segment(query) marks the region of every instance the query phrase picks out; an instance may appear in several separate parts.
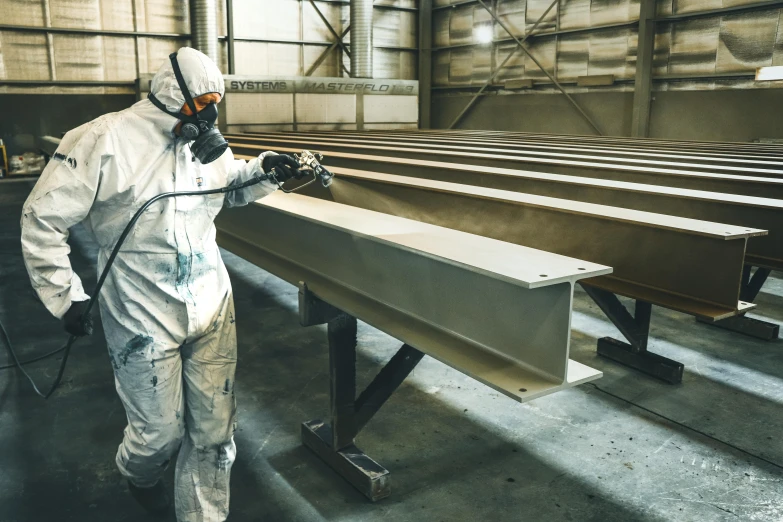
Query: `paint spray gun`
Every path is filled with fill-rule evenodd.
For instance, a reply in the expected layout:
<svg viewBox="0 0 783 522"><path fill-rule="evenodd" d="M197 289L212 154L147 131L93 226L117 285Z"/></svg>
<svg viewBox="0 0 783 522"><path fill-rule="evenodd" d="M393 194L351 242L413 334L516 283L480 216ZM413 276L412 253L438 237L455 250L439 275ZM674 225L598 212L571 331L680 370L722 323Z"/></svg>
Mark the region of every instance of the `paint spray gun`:
<svg viewBox="0 0 783 522"><path fill-rule="evenodd" d="M277 183L279 189L286 193L291 193L300 190L314 182L319 180L324 188L328 188L331 184L335 175L325 168L321 163L323 157L320 153L304 150L299 154L294 154L294 158L298 161L301 166L299 170L304 173L308 178L311 174L313 179L293 189L285 189L279 181L274 171L266 174L267 177Z"/></svg>

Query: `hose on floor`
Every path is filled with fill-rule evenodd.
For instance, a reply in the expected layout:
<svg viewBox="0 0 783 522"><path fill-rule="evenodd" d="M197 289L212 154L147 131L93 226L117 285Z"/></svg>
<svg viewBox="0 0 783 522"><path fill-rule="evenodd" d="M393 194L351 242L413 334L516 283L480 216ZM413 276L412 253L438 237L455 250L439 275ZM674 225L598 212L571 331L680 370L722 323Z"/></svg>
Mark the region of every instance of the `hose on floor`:
<svg viewBox="0 0 783 522"><path fill-rule="evenodd" d="M19 360L6 329L0 321L0 330L7 348L14 363L3 366L0 366L0 370L18 368L29 382L36 394L45 399L49 398L59 386L63 376L71 348L78 338L72 335L62 347L37 357L23 361ZM267 180L275 182L280 190L286 193L291 193L299 190L309 185L318 179L319 174L313 170L313 179L290 190L284 188L273 171L272 172L257 176L243 183L216 189L197 191L184 191L163 193L150 198L134 215L118 239L92 293L93 298L88 303L82 317L88 317L101 290L112 266L122 246L140 217L151 205L160 200L175 197L202 196L217 194L223 194L241 190ZM24 366L52 356L64 352L57 376L46 393L42 392L26 370Z"/></svg>

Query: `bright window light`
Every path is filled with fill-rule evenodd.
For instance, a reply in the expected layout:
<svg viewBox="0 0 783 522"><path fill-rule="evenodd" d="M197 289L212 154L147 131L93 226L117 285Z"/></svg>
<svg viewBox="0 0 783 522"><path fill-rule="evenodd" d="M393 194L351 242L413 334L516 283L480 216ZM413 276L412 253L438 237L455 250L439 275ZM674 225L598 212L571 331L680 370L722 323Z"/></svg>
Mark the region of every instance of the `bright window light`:
<svg viewBox="0 0 783 522"><path fill-rule="evenodd" d="M475 36L477 42L485 44L491 43L493 40L493 29L489 26L481 26L476 29Z"/></svg>
<svg viewBox="0 0 783 522"><path fill-rule="evenodd" d="M783 66L771 66L767 67L762 67L757 69L756 76L756 81L764 81L783 80Z"/></svg>

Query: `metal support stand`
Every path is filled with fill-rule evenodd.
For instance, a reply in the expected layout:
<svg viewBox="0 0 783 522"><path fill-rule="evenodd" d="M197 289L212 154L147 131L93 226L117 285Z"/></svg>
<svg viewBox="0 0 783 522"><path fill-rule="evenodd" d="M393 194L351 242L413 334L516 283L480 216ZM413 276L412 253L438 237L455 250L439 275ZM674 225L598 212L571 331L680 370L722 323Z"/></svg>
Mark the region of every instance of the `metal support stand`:
<svg viewBox="0 0 783 522"><path fill-rule="evenodd" d="M779 338L779 324L772 323L748 317L743 314L716 321L711 321L697 317L698 322L746 335L763 340L773 340ZM754 301L771 272L768 268L757 268L751 277L751 266L746 265L743 270L740 300L749 303Z"/></svg>
<svg viewBox="0 0 783 522"><path fill-rule="evenodd" d="M403 345L363 392L356 399L356 345L357 323L355 318L322 301L311 292L304 283L300 283L299 300L301 325L308 326L327 323L330 366L330 402L331 424L316 419L302 424L302 442L333 469L373 502L390 496L390 485L389 472L354 445L355 437L399 386L422 358L424 354L411 346Z"/></svg>
<svg viewBox="0 0 783 522"><path fill-rule="evenodd" d="M630 313L620 301L616 295L608 291L586 285L582 285L586 292L596 303L629 342L627 343L607 336L598 340L597 347L598 354L615 361L672 384L677 384L681 382L684 369L683 364L651 352L647 351L652 305L647 302L636 300L634 315Z"/></svg>

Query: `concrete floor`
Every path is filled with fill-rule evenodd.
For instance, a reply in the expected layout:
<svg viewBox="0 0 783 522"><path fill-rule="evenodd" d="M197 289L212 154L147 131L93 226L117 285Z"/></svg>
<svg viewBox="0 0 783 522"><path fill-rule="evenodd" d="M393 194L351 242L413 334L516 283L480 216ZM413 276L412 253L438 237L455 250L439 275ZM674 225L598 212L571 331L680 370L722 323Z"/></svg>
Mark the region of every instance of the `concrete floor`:
<svg viewBox="0 0 783 522"><path fill-rule="evenodd" d="M573 322L572 358L606 372L602 380L521 405L427 357L358 438L358 445L392 471L392 497L372 505L299 443L299 423L326 415L328 395L327 353L324 328L297 326L297 289L227 252L223 255L234 285L239 333L238 395L240 415L237 458L232 477L232 517L236 521L398 520L457 521L532 521L783 520L783 342L762 342L695 323L689 316L655 308L650 350L686 363L684 383L670 386L595 356L595 342L600 336L619 335L584 293L577 289ZM125 422L99 326L94 336L75 347L62 388L47 403L33 394L17 371L0 371L0 522L44 521L117 522L144 520L112 462ZM24 359L55 348L66 339L59 323L50 317L31 291L19 251L18 219L28 184L0 182L0 318ZM397 349L399 342L360 324L359 373L362 387ZM89 289L94 285L94 245L77 229L72 240L74 264ZM757 317L783 322L783 279L774 279L762 290ZM38 382L50 382L57 370L57 359L30 366Z"/></svg>

